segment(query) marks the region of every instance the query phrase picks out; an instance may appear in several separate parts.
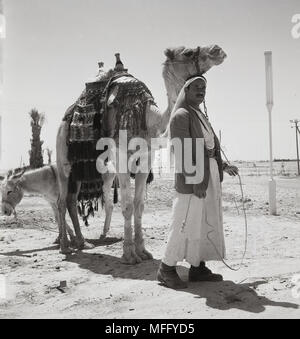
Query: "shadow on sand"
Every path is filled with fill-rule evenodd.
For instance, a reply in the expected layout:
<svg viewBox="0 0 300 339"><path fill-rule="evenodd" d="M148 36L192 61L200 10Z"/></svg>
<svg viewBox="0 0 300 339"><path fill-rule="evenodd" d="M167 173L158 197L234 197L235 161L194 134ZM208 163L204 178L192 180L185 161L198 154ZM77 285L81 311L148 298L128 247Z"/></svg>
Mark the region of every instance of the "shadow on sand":
<svg viewBox="0 0 300 339"><path fill-rule="evenodd" d="M190 283L188 289L181 291L194 295L195 298L206 299L206 305L214 309L223 310L238 309L252 313L259 313L264 312L266 306L280 307L294 309L298 309L300 305L286 302L276 302L258 294L256 290L260 285L267 284L267 281L257 281L250 283L237 284L232 281L222 281L224 282L212 283L207 282L197 283ZM67 261L78 264L80 268L91 271L96 274L109 275L116 278L151 281L156 281L156 275L160 261L156 260L149 260L137 265L126 265L122 264L120 258L108 255L100 254L92 254L84 252L77 252L79 253L67 257ZM188 269L184 267L179 267L178 271L183 280L187 280L188 273Z"/></svg>
<svg viewBox="0 0 300 339"><path fill-rule="evenodd" d="M0 256L7 256L26 257L31 258L32 254L54 250L58 251L60 247L56 244L52 244L54 245L48 247L21 251L22 250L17 250L10 252L0 252ZM121 238L113 237L107 237L104 239L86 239L89 243L93 244L95 247L105 246L120 242L124 239ZM75 249L74 249L74 252L81 252Z"/></svg>
<svg viewBox="0 0 300 339"><path fill-rule="evenodd" d="M223 310L237 309L256 314L264 312L266 306L279 307L293 309L299 309L299 305L293 303L272 301L264 296L260 296L256 290L261 285L268 283L265 281L257 281L250 283L245 283L237 284L232 281L222 281L224 282L212 283L207 282L197 283L190 283L187 289L181 291L194 295L195 298L202 299L206 299L206 305L214 309ZM124 265L119 257L105 254L93 253L86 251L83 252L79 251L71 255L66 256L65 261L72 263L76 263L80 268L100 275L109 275L115 278L150 281L156 281L156 275L160 261L155 259L147 261L137 265ZM8 256L31 257L29 254L45 251L53 250L57 250L57 246L53 246L45 248L22 251L17 251L4 253L0 253L1 256ZM114 239L102 241L98 240L88 240L96 246L105 246L109 243L120 242L119 237ZM188 269L184 267L180 266L178 271L183 280L187 280L188 274Z"/></svg>
<svg viewBox="0 0 300 339"><path fill-rule="evenodd" d="M36 253L48 251L54 250L58 250L59 248L59 246L57 245L54 245L44 248L35 249L22 251L21 250L17 250L10 252L0 252L0 256L8 256L25 257L30 258Z"/></svg>

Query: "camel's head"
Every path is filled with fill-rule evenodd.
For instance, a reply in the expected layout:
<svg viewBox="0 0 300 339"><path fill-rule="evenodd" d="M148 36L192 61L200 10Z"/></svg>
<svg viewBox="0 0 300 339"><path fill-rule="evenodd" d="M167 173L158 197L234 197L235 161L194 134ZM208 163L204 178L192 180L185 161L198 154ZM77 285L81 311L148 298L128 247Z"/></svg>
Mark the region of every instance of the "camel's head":
<svg viewBox="0 0 300 339"><path fill-rule="evenodd" d="M206 47L188 48L183 47L173 48L169 48L165 51L165 55L167 58L164 64L164 73L167 71L173 73L174 79L178 79L180 81L185 81L189 77L195 74L202 74L207 72L212 66L221 64L225 60L226 56L225 52L220 47L216 45Z"/></svg>
<svg viewBox="0 0 300 339"><path fill-rule="evenodd" d="M24 194L24 189L20 186L23 179L24 170L18 173L14 173L11 169L6 176L3 181L0 189L2 197L2 214L7 215L5 216L10 216L15 213L15 207L20 203L22 199Z"/></svg>

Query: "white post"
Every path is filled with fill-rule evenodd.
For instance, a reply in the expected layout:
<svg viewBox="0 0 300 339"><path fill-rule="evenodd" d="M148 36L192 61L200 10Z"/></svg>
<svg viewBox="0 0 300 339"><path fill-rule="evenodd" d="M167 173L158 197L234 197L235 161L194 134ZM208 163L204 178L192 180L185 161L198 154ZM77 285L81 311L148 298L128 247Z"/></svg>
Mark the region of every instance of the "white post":
<svg viewBox="0 0 300 339"><path fill-rule="evenodd" d="M270 155L270 170L269 193L269 199L270 215L277 215L276 192L276 182L273 175L273 159L272 136L272 119L273 97L273 85L272 62L272 52L268 50L265 54L265 58L266 80L266 104L268 109L269 115L269 133Z"/></svg>
<svg viewBox="0 0 300 339"><path fill-rule="evenodd" d="M2 123L1 117L2 115L3 105L2 100L3 102L3 49L4 45L5 33L6 28L4 12L3 7L3 2L4 1L0 0L0 166L2 161L1 155L2 157Z"/></svg>

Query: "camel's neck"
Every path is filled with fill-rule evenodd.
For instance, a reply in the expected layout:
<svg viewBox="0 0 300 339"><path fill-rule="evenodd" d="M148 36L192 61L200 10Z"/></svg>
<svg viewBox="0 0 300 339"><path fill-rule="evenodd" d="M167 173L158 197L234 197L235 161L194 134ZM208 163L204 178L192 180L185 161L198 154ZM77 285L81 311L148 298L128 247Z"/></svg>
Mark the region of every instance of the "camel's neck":
<svg viewBox="0 0 300 339"><path fill-rule="evenodd" d="M184 85L185 81L184 79L189 75L185 74L182 76L177 75L175 71L173 71L172 66L165 66L163 72L163 76L164 80L170 107L172 111L175 104L180 91Z"/></svg>
<svg viewBox="0 0 300 339"><path fill-rule="evenodd" d="M28 172L23 175L23 179L21 182L21 186L24 190L25 192L30 193L37 193L42 194L49 189L49 186L53 184L50 180L47 180L48 174L48 168L44 168L39 170Z"/></svg>
<svg viewBox="0 0 300 339"><path fill-rule="evenodd" d="M167 93L168 101L168 106L167 110L163 113L163 122L165 129L167 128L170 120L173 109L177 99L178 95L182 88L188 75L188 73L180 75L176 73L171 64L169 65L165 65L163 71L163 76Z"/></svg>
<svg viewBox="0 0 300 339"><path fill-rule="evenodd" d="M169 123L172 111L177 99L177 97L181 89L184 84L184 78L179 77L168 68L164 67L163 76L167 93L168 103L167 109L162 113L160 111L158 112L154 109L150 110L150 115L147 123L147 127L151 130L151 129L155 130L159 130L159 134L163 134L167 130Z"/></svg>
<svg viewBox="0 0 300 339"><path fill-rule="evenodd" d="M161 127L160 129L161 133L164 133L167 129L169 123L172 110L172 103L170 99L168 97L168 104L167 108L162 114L162 118Z"/></svg>

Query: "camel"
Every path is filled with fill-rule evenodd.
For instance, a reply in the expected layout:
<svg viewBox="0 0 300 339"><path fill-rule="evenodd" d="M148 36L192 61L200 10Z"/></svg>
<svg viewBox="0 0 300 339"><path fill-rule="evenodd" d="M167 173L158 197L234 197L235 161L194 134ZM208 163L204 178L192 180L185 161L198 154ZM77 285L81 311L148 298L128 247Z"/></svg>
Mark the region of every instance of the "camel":
<svg viewBox="0 0 300 339"><path fill-rule="evenodd" d="M216 45L206 47L188 48L183 47L173 48L168 48L165 52L166 59L163 65L163 76L167 93L168 108L162 113L155 104L148 103L145 111L147 132L136 135L146 140L149 150L151 138L158 138L167 130L173 106L184 83L189 76L207 72L210 68L223 62L226 56L223 50ZM104 230L108 229L113 204L109 193L116 174L120 183L122 213L124 218L124 238L122 262L126 264L136 264L148 259L153 259L152 254L145 249L142 227L142 217L144 209L144 200L146 188L146 182L149 172L135 174L135 192L134 197L131 196L130 183L130 173L120 173L118 159L114 162L107 163L107 173L103 174L103 192L107 214ZM60 193L58 201L59 221L61 232L61 252L66 255L71 252L67 238L65 220L68 192L68 181L71 173L72 165L68 159L68 150L67 143L69 124L63 120L58 131L56 149L59 189ZM80 189L80 182L77 182L77 192L68 198L71 203L69 209L78 242L88 247L81 233L76 208L77 196ZM116 122L116 116L115 107L111 105L118 90L118 83L111 86L107 102L108 134L112 135ZM141 162L146 161L150 171L152 154L148 152L140 157ZM132 219L134 215L134 238L133 240ZM119 155L123 150L117 149ZM119 140L115 140L117 145ZM124 154L129 156L132 154Z"/></svg>

